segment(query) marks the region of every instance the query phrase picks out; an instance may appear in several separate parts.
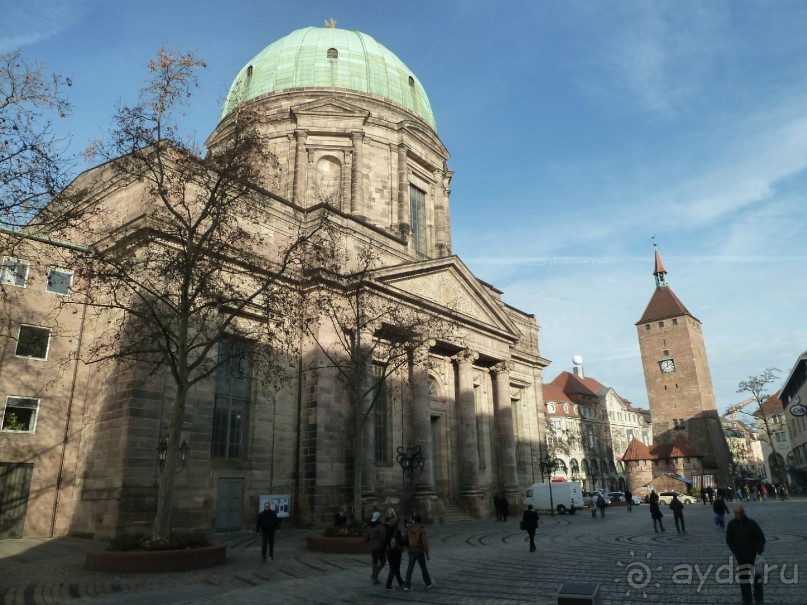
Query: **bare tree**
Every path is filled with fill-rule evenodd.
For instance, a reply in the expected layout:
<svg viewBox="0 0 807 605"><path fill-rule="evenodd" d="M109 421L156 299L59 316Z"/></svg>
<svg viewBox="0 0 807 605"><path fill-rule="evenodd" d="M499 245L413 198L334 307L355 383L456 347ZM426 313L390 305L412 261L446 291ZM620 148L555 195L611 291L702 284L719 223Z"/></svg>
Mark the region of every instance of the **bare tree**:
<svg viewBox="0 0 807 605"><path fill-rule="evenodd" d="M785 478L783 474L784 468L784 459L776 450L774 435L776 429L772 425L771 415L765 412L764 405L770 400L772 395L768 390L768 386L776 381L780 372L777 368L769 367L758 375L753 375L738 383L737 393L745 393L749 395L756 406L754 412L747 412L741 408L739 411L755 419L757 426L761 426L764 432L764 439L768 444L771 450L771 456L775 459L775 464L771 465L772 480L777 483L785 483Z"/></svg>
<svg viewBox="0 0 807 605"><path fill-rule="evenodd" d="M57 75L46 74L40 65L28 62L20 51L0 55L0 227L15 230L27 224L62 190L66 183L66 169L70 167L64 155L66 143L54 133L53 119L66 117L72 108L62 94L64 87L70 85L70 80Z"/></svg>
<svg viewBox="0 0 807 605"><path fill-rule="evenodd" d="M134 216L95 229L104 238L92 242L92 254L82 255L77 286L95 311L110 318L109 329L90 346L89 361L131 363L139 368L164 369L169 374L175 390L170 409L165 465L159 484L153 537L166 538L170 532L175 480L183 420L190 388L219 371L239 372L245 356L253 366L263 366L263 376L284 376L280 371L296 351L295 329L299 326L300 303L298 282L305 258L316 257L327 239L322 237L322 222L306 221L302 210L283 207L282 213L296 212L297 227L279 227L271 220L272 207L282 203L260 188L273 158L266 150L257 131L256 115L237 107L214 146L205 155L194 143L181 136L176 118L181 106L190 99L202 61L192 55L178 54L164 49L147 65L151 75L136 105L119 107L113 128L106 139L95 144L90 151L108 163L100 178L110 178L137 197Z"/></svg>
<svg viewBox="0 0 807 605"><path fill-rule="evenodd" d="M311 298L320 320L306 325L309 334L325 361L317 367L333 369L346 390L351 411L352 431L355 441L352 469L353 516L360 516L367 429L372 430L372 424L368 424L380 399L386 392L390 378L399 375L406 368L425 364L430 343L435 339L448 340L454 338L455 323L434 312L419 308L390 294L374 278L373 271L380 260L369 247L361 250L353 264L354 269L324 270L318 274ZM331 265L350 266L344 258Z"/></svg>

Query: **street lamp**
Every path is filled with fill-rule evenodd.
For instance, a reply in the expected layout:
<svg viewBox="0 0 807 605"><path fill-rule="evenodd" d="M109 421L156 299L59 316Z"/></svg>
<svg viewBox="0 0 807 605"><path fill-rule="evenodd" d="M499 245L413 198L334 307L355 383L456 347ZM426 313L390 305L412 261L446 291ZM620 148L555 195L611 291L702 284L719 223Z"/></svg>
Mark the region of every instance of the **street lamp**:
<svg viewBox="0 0 807 605"><path fill-rule="evenodd" d="M420 446L406 446L408 447L398 446L396 460L401 467L404 478L409 478L408 502L411 506L412 514L414 514L414 477L423 470L425 459L422 453Z"/></svg>
<svg viewBox="0 0 807 605"><path fill-rule="evenodd" d="M554 505L552 491L552 475L558 470L562 470L566 473L566 466L563 460L551 457L549 454L546 454L539 459L539 466L542 476L547 478L549 483L550 509L550 515L554 516Z"/></svg>
<svg viewBox="0 0 807 605"><path fill-rule="evenodd" d="M168 448L167 445L167 437L163 437L158 443L157 450L158 459L160 472L163 472L166 461ZM184 439L179 447L180 463L180 469L176 472L181 472L184 468L189 448L189 447Z"/></svg>

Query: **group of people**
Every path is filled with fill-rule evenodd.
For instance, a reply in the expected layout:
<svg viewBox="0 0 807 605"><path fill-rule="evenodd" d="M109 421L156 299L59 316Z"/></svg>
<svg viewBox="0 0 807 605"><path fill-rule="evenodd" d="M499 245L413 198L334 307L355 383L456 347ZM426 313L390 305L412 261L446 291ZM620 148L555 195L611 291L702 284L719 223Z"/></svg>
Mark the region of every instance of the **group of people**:
<svg viewBox="0 0 807 605"><path fill-rule="evenodd" d="M371 579L375 585L381 583L378 577L385 564L390 564L385 586L387 590L395 590L393 580L397 581L398 587L406 591L411 590L411 581L415 565L419 564L426 589L434 585L429 574L426 563L429 558L429 549L427 531L420 515L415 515L410 523L405 523L403 528L393 508L389 508L384 522L381 521L381 513L377 511L373 513L368 529L367 535L372 561ZM400 567L404 548L407 549L409 559L405 579L401 577Z"/></svg>
<svg viewBox="0 0 807 605"><path fill-rule="evenodd" d="M373 512L367 533L372 562L371 580L375 584L380 584L379 575L385 565L390 564L385 586L387 590L395 590L393 579L405 591L411 590L411 582L415 565L419 564L426 589L435 585L429 574L426 563L429 558L429 548L426 528L417 514L403 527L393 508L388 508L386 519L382 522L380 512ZM763 583L761 573L764 568L764 562L760 563L765 544L765 536L758 524L747 516L742 505L734 507L734 518L727 524L725 540L738 564L738 577L744 604L763 603ZM274 533L278 526L278 516L267 502L258 517L257 529L262 535L262 560L273 559ZM536 551L535 534L539 524L539 514L530 503L522 515L521 528L528 533L530 553ZM715 524L725 528L725 515L729 512L722 488L712 492L711 501L715 517ZM658 493L651 491L648 498L655 532L664 531ZM669 505L678 533L686 531L683 514L684 504L674 495ZM409 559L405 579L401 576L400 566L404 547L408 552ZM347 515L341 510L335 515L335 524L340 525L347 523ZM499 509L497 504L497 522Z"/></svg>

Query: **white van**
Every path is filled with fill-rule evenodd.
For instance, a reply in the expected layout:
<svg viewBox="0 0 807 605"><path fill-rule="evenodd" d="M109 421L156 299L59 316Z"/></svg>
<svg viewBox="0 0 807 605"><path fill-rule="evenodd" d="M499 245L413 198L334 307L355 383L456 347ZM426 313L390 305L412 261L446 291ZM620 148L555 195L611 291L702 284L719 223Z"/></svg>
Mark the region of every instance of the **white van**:
<svg viewBox="0 0 807 605"><path fill-rule="evenodd" d="M532 504L534 509L548 511L553 507L558 513L563 514L567 513L574 514L576 510L584 508L582 490L579 482L551 482L551 505L550 501L550 483L535 483L527 490L525 499L527 505Z"/></svg>

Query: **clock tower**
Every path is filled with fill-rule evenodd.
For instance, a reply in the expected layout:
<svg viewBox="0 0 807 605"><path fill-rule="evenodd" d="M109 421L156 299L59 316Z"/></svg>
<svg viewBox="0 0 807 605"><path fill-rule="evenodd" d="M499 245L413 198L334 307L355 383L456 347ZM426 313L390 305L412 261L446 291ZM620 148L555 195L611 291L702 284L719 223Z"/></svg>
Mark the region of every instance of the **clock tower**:
<svg viewBox="0 0 807 605"><path fill-rule="evenodd" d="M644 374L653 425L654 443L671 443L680 435L702 452L704 480L707 485L715 481L724 485L728 482L729 454L719 419L700 321L693 316L668 285L667 274L658 251L655 252L655 290L641 318L636 324Z"/></svg>

